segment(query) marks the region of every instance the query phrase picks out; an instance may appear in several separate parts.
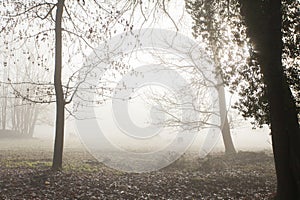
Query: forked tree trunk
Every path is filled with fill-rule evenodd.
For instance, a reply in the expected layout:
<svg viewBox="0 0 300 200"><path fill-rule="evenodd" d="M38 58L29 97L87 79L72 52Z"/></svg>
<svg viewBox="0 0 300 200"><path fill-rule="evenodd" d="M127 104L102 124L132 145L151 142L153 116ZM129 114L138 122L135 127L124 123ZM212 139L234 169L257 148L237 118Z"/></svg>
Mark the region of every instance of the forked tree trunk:
<svg viewBox="0 0 300 200"><path fill-rule="evenodd" d="M286 200L300 199L300 138L299 127L295 103L289 87L284 76L282 61L282 40L281 25L282 21L281 0L270 1L254 0L240 0L242 13L245 18L245 22L248 29L247 33L255 44L259 54L259 60L264 78L267 88L267 95L269 103L272 135L272 141L274 156L277 179L277 199Z"/></svg>
<svg viewBox="0 0 300 200"><path fill-rule="evenodd" d="M64 141L64 115L65 104L63 91L61 77L62 79L62 17L64 4L64 0L58 0L56 13L55 28L55 64L54 81L56 97L56 121L55 138L54 151L52 169L54 170L58 170L62 168L63 147Z"/></svg>

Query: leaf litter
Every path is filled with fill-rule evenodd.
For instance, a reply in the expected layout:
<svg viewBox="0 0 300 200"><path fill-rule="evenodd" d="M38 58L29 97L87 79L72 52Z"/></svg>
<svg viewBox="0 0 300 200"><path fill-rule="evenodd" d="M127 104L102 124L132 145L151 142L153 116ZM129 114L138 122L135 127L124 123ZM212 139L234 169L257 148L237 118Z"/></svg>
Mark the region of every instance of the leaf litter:
<svg viewBox="0 0 300 200"><path fill-rule="evenodd" d="M52 156L51 151L45 150L37 152L33 150L22 151L17 149L15 150L0 150L1 159L0 162L0 199L14 200L23 199L117 199L227 199L273 199L275 195L276 184L276 180L273 157L270 153L262 152L239 152L236 156L214 155L201 159L194 155L185 155L169 166L163 169L157 171L145 173L127 173L114 170L107 167L96 160L86 152L73 149L66 150L64 154L64 170L55 172L50 169Z"/></svg>

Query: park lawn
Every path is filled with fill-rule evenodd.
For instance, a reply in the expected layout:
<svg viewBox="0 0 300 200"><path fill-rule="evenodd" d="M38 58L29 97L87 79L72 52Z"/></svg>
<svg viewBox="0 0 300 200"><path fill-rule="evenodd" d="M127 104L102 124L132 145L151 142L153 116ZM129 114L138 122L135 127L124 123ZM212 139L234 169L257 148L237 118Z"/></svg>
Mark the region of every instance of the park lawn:
<svg viewBox="0 0 300 200"><path fill-rule="evenodd" d="M171 165L158 171L143 173L131 173L121 172L107 167L95 159L82 147L66 146L64 154L64 170L55 172L51 170L51 166L52 152L51 145L44 144L37 140L33 141L27 141L25 143L36 143L40 145L18 145L18 140L12 145L2 145L0 149L0 199L271 199L275 195L276 179L273 158L271 152L239 152L236 156L214 155L201 159L192 154L187 154Z"/></svg>

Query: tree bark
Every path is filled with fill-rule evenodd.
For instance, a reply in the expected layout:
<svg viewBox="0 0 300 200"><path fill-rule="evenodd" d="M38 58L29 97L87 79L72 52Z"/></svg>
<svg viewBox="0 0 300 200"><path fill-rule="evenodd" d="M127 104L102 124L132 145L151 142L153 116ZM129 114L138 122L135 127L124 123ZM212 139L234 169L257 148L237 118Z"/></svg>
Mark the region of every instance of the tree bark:
<svg viewBox="0 0 300 200"><path fill-rule="evenodd" d="M55 138L54 151L52 169L54 170L58 170L62 168L63 147L64 141L64 131L65 103L63 91L61 77L62 79L62 17L64 4L64 0L58 0L56 13L55 28L55 61L54 82L56 98L56 121Z"/></svg>
<svg viewBox="0 0 300 200"><path fill-rule="evenodd" d="M259 53L259 60L264 78L267 88L267 96L269 100L272 137L272 141L276 172L277 178L277 198L284 200L300 199L300 138L299 127L295 103L292 94L285 78L282 63L282 40L281 25L282 21L281 0L270 1L252 0L240 0L242 12L245 18L245 22L248 29L247 33L256 46Z"/></svg>

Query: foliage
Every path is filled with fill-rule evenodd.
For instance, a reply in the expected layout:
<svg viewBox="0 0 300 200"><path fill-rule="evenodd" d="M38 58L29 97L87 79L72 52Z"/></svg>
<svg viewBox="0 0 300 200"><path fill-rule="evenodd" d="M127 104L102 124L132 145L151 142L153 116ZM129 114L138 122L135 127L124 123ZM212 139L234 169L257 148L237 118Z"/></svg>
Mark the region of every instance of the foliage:
<svg viewBox="0 0 300 200"><path fill-rule="evenodd" d="M230 1L230 5L227 1L199 1L187 0L186 5L194 21L193 32L195 37L200 38L207 43L206 38L209 37L209 25L213 27L216 34L213 38L217 41L216 46L221 49L219 57L223 57L221 68L224 80L229 87L231 92L235 92L239 94L240 98L233 107L238 109L244 117L254 119L253 123L254 127L266 124L270 124L269 108L266 96L266 87L264 83L264 79L258 63L258 52L255 53L253 45L246 36L246 28L241 17L239 5L235 0ZM283 6L284 15L283 16L283 40L284 44L283 53L283 61L286 77L291 88L298 108L298 112L300 115L300 97L299 95L300 87L299 40L299 24L296 22L299 17L297 11L297 2L291 1L284 1ZM233 48L244 49L238 54L232 50ZM224 24L227 24L227 34L224 34ZM223 58L229 58L233 57L233 60Z"/></svg>
<svg viewBox="0 0 300 200"><path fill-rule="evenodd" d="M283 3L283 20L282 24L283 28L282 32L283 34L283 41L284 45L283 50L283 64L287 80L292 90L298 111L298 118L300 118L300 26L299 19L300 21L299 11L300 1L284 0Z"/></svg>

